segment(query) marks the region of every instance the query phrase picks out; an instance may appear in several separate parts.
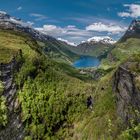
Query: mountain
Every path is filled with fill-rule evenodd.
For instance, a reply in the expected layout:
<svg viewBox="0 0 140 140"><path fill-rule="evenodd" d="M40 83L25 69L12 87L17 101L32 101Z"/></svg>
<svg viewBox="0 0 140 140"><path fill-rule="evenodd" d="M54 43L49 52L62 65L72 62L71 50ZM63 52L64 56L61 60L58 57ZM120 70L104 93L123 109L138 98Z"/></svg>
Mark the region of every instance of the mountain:
<svg viewBox="0 0 140 140"><path fill-rule="evenodd" d="M135 140L140 138L140 90L140 39L132 37L123 42L118 42L112 45L108 39L93 38L86 42L88 44L98 44L99 49L100 48L99 44L115 46L109 52L114 59L110 60L108 57L102 61L99 68L80 69L76 69L69 64L62 61L57 61L59 57L55 54L63 55L64 59L68 59L70 57L68 50L71 52L72 48L79 48L71 45L70 51L65 43L55 39L52 41L46 40L42 40L29 33L29 28L22 25L18 25L15 21L22 22L22 21L14 18L14 24L6 13L2 13L2 24L0 32L0 140L37 140L80 140L84 139L89 140L102 140L106 139L115 140ZM92 95L93 103L93 108L87 108L87 99ZM100 78L93 79L95 75ZM16 25L21 26L19 30ZM8 21L6 21L8 16Z"/></svg>
<svg viewBox="0 0 140 140"><path fill-rule="evenodd" d="M133 20L130 25L128 29L125 33L115 45L116 47L109 53L108 57L110 60L114 60L116 64L116 62L121 62L126 60L135 54L139 54L140 52L140 46L139 48L140 42L140 20Z"/></svg>
<svg viewBox="0 0 140 140"><path fill-rule="evenodd" d="M121 41L125 41L130 38L140 38L140 20L138 19L136 19L132 21L128 29L120 40Z"/></svg>
<svg viewBox="0 0 140 140"><path fill-rule="evenodd" d="M58 62L51 58L45 53L41 45L39 46L36 40L32 37L22 31L20 32L12 29L10 30L1 30L0 33L0 140L12 140L19 139L17 140L30 139L63 139L64 137L63 132L68 130L72 123L74 117L79 117L79 111L82 112L84 105L84 101L87 95L85 93L90 94L86 92L89 87L88 80L90 79L88 75L83 75L79 73L79 71L67 64L62 62Z"/></svg>
<svg viewBox="0 0 140 140"><path fill-rule="evenodd" d="M91 43L91 42L96 43L109 44L113 44L117 42L115 41L110 37L108 36L102 36L104 37L100 36L94 36L96 37L89 38L87 42Z"/></svg>
<svg viewBox="0 0 140 140"><path fill-rule="evenodd" d="M97 57L102 58L106 57L107 54L110 49L112 49L113 45L116 42L111 39L111 38L106 36L104 37L94 37L90 39L86 42L82 43L77 46L76 45L76 44L66 41L68 40L61 39L59 38L58 40L39 31L31 27L31 26L30 22L24 22L20 19L14 18L16 17L11 17L11 16L4 12L0 12L0 29L7 30L12 30L22 32L29 35L36 40L39 45L41 45L44 50L45 53L51 57L56 60L61 61L68 63L71 63L82 55L96 56Z"/></svg>
<svg viewBox="0 0 140 140"><path fill-rule="evenodd" d="M4 12L0 12L0 28L5 29L11 29L17 31L15 30L23 32L30 34L34 39L42 40L45 41L50 40L54 41L55 40L54 38L41 33L38 31L32 28L31 28L30 24L24 22L19 19L17 19L13 17L12 17L6 13Z"/></svg>
<svg viewBox="0 0 140 140"><path fill-rule="evenodd" d="M132 139L130 140L140 139L140 103L139 105L140 99L140 47L139 26L139 22L133 22L131 23L137 23L133 31L131 29L129 38L122 41L118 41L113 49L109 53L107 58L102 60L100 67L95 73L101 73L102 78L98 79L98 83L95 88L94 93L94 102L95 102L93 111L94 113L89 114L89 112L83 114L80 121L75 125L73 139L77 139L79 140L84 139L91 140L95 139L96 140L100 139L102 140L106 139L117 140L127 140ZM124 34L127 35L128 31ZM134 27L131 24L130 27ZM107 71L107 74L103 73ZM92 72L92 70L89 71Z"/></svg>
<svg viewBox="0 0 140 140"><path fill-rule="evenodd" d="M106 57L106 56L108 53L114 46L115 41L111 38L107 36L103 37L93 37L84 42L83 42L75 47L70 46L71 50L76 53L80 55L96 56L97 57L102 58Z"/></svg>
<svg viewBox="0 0 140 140"><path fill-rule="evenodd" d="M5 30L12 30L21 32L27 34L33 38L33 39L37 40L37 43L41 44L43 49L44 49L45 53L47 53L49 56L54 58L59 61L64 61L68 63L70 63L79 56L73 52L69 49L69 45L64 43L63 42L56 39L52 37L42 33L38 31L31 27L30 23L26 23L21 20L11 16L4 12L0 12L0 29Z"/></svg>

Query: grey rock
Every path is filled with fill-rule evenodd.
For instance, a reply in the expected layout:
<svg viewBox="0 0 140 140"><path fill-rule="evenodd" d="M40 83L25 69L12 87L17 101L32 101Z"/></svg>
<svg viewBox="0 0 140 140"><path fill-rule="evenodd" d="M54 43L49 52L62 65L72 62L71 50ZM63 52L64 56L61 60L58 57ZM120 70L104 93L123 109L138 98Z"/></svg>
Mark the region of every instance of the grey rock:
<svg viewBox="0 0 140 140"><path fill-rule="evenodd" d="M126 124L129 124L131 120L133 120L139 122L140 122L139 115L137 112L140 112L140 91L136 86L135 80L138 76L138 75L129 69L133 62L129 62L120 66L116 72L115 73L113 83L113 89L115 93L116 97L117 108L117 112L118 114Z"/></svg>
<svg viewBox="0 0 140 140"><path fill-rule="evenodd" d="M20 106L18 102L16 94L17 92L17 87L15 83L14 82L14 78L13 74L16 69L20 69L17 67L19 66L15 59L14 59L8 64L4 64L0 65L0 69L1 73L0 78L3 83L4 87L4 90L3 95L6 99L6 102L8 110L8 124L4 127L0 128L0 140L23 140L23 139L25 135L24 125L20 118L21 114ZM15 110L19 110L18 112L16 111L15 113Z"/></svg>

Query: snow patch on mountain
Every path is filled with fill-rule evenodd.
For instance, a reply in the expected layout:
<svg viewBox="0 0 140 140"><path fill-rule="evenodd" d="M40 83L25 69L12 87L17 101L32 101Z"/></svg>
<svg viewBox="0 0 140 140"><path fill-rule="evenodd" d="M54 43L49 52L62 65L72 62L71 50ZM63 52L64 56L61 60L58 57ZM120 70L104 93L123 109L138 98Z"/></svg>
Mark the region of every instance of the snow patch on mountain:
<svg viewBox="0 0 140 140"><path fill-rule="evenodd" d="M0 11L0 14L6 14L4 15L8 14L4 11Z"/></svg>
<svg viewBox="0 0 140 140"><path fill-rule="evenodd" d="M136 19L135 20L134 19L128 29L129 33L131 30L132 32L135 31L135 27L139 28L138 27L140 28L140 20Z"/></svg>
<svg viewBox="0 0 140 140"><path fill-rule="evenodd" d="M100 42L106 44L113 44L117 42L110 37L108 36L95 36L93 37L88 39L87 42L93 42L97 43Z"/></svg>
<svg viewBox="0 0 140 140"><path fill-rule="evenodd" d="M25 27L29 27L33 25L33 23L28 21L29 22L24 22L21 20L14 17L12 17L5 12L4 11L0 11L0 21L2 21L14 23Z"/></svg>
<svg viewBox="0 0 140 140"><path fill-rule="evenodd" d="M25 22L20 19L13 17L7 14L6 12L0 11L0 28L7 29L12 29L18 31L16 30L20 31L30 34L33 38L43 41L49 41L47 40L55 41L56 39L39 31L32 27L32 26L34 23L29 21Z"/></svg>

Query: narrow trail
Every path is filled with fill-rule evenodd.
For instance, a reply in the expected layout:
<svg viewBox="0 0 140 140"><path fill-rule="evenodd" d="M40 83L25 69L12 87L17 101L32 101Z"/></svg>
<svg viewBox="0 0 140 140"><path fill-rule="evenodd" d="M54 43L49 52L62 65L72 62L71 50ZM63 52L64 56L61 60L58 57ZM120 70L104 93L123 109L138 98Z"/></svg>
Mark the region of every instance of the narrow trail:
<svg viewBox="0 0 140 140"><path fill-rule="evenodd" d="M14 84L13 72L17 69L18 65L16 61L16 60L13 59L9 64L1 64L0 67L0 73L1 71L0 79L2 82L4 86L4 90L3 95L6 99L6 103L8 110L8 124L3 128L1 129L0 127L0 140L23 140L23 138L25 134L23 124L21 121L20 115L20 106L17 99L16 95L17 91L17 87L15 83ZM14 111L18 109L19 111Z"/></svg>

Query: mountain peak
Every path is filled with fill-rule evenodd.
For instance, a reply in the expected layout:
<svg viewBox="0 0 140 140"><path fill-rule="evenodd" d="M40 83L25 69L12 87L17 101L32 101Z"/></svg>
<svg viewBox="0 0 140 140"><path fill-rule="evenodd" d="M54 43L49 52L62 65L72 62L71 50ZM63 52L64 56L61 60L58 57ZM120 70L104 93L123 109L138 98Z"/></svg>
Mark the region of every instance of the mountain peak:
<svg viewBox="0 0 140 140"><path fill-rule="evenodd" d="M0 11L0 15L5 15L8 14L4 11Z"/></svg>
<svg viewBox="0 0 140 140"><path fill-rule="evenodd" d="M114 41L111 37L107 36L95 36L93 37L88 39L87 42L101 43L106 44L113 44L117 41Z"/></svg>
<svg viewBox="0 0 140 140"><path fill-rule="evenodd" d="M20 19L13 17L6 13L7 12L0 11L0 29L9 29L7 30L11 29L15 31L18 31L30 34L34 39L43 40L43 41L50 40L56 40L56 39L48 35L46 35L43 33L33 28L32 27L31 23L29 22L25 22Z"/></svg>
<svg viewBox="0 0 140 140"><path fill-rule="evenodd" d="M140 38L140 19L136 19L132 21L127 31L126 31L124 35L120 40L121 41L125 41L129 38Z"/></svg>
<svg viewBox="0 0 140 140"><path fill-rule="evenodd" d="M10 14L9 16L6 12L3 11L0 11L0 20L9 19L10 18Z"/></svg>
<svg viewBox="0 0 140 140"><path fill-rule="evenodd" d="M132 21L128 29L128 31L133 31L137 28L139 28L140 30L140 20L138 19L136 19Z"/></svg>

